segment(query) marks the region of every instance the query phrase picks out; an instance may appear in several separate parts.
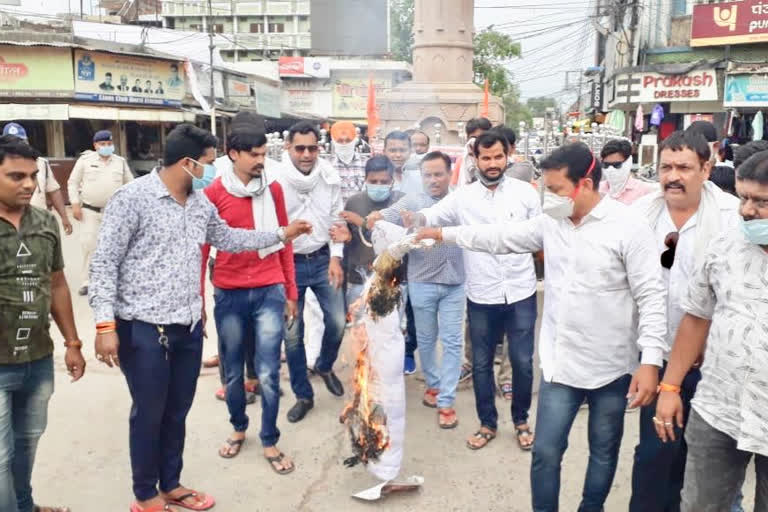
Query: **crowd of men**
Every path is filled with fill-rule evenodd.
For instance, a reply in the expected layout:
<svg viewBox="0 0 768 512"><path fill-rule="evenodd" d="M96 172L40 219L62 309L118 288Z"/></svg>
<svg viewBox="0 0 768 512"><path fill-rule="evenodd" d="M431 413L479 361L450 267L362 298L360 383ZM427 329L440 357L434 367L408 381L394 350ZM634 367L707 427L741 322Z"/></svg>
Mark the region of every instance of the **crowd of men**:
<svg viewBox="0 0 768 512"><path fill-rule="evenodd" d="M498 436L497 394L508 400L518 448L533 451L530 472L533 511L558 511L561 464L575 416L585 402L588 408L589 459L579 511L602 511L615 477L627 409L640 409L629 509L633 512L727 512L740 510L746 466L754 459L757 476L755 511L768 512L768 384L761 374L768 360L768 167L768 148L752 142L734 150L732 161L724 157L713 125L700 121L661 142L657 185L632 176L632 145L623 138L607 142L598 156L581 143L563 145L541 161L542 181L534 184L531 165L515 157L515 132L480 117L465 124L469 142L455 165L443 152L431 151L427 133L394 131L386 135L382 154L367 158L355 149L360 141L351 122L332 126L333 158L321 158L320 135L313 123L299 122L290 128L281 162L267 159L267 138L249 115L235 117L223 157L216 158L217 139L205 130L183 123L168 134L162 166L137 180L114 150L111 132L96 132L93 150L80 157L68 181L68 194L79 231L87 280L79 286L94 312L97 360L121 369L133 401L129 426L134 512L213 508L214 497L181 483L187 415L193 402L202 359L207 282L212 282L222 390L232 430L217 452L226 460L240 455L250 423L246 404L261 397L260 440L266 464L280 476L295 471L296 462L279 447L280 366L282 346L295 402L285 415L289 422L303 421L315 406L311 375L318 375L330 394L341 398L346 391L334 368L350 318L348 309L360 297L373 265L372 230L381 221L402 225L439 244L409 252L400 316L405 342L403 374L416 372L416 353L425 384L422 400L442 429L455 429L460 423L454 404L459 381L472 379L478 425L466 439L467 449L482 450ZM60 191L47 162L28 144L23 127L12 122L0 139L0 422L0 511L61 512L67 508L35 506L30 485L36 445L46 426L46 411L53 389L53 341L49 333L50 314L64 337L66 367L76 382L86 372L64 268L58 222L46 210L46 196L59 215L66 234L73 230ZM537 298L536 258L544 258L544 302L538 349L542 372L535 423L530 419Z"/></svg>

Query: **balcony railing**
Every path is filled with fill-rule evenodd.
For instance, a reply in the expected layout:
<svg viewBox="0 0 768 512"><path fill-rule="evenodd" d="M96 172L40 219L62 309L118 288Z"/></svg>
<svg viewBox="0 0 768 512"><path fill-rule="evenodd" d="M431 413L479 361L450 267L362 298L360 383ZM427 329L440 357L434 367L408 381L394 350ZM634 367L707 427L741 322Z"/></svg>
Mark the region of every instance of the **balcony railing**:
<svg viewBox="0 0 768 512"><path fill-rule="evenodd" d="M309 34L254 34L244 33L242 34L235 34L232 42L221 46L221 50L258 50L307 49L311 49L311 38Z"/></svg>
<svg viewBox="0 0 768 512"><path fill-rule="evenodd" d="M260 0L240 1L236 0L232 2L219 0L212 2L211 8L213 16L250 15L310 15L310 2L306 0ZM207 0L176 0L172 2L163 2L162 7L162 16L203 16L208 14Z"/></svg>

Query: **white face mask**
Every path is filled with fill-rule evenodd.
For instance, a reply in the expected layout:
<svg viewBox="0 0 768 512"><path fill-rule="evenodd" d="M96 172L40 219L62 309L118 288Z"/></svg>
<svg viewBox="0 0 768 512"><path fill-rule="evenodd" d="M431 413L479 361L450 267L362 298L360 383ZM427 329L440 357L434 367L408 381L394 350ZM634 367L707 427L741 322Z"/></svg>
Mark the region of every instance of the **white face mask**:
<svg viewBox="0 0 768 512"><path fill-rule="evenodd" d="M632 158L630 157L622 163L618 169L612 166L603 166L603 171L609 186L609 192L611 197L618 197L623 192L631 173L632 163Z"/></svg>
<svg viewBox="0 0 768 512"><path fill-rule="evenodd" d="M548 215L556 220L561 220L573 215L574 206L574 202L572 198L558 195L546 190L544 194L543 213Z"/></svg>
<svg viewBox="0 0 768 512"><path fill-rule="evenodd" d="M357 141L355 139L348 143L343 144L333 141L333 145L334 153L338 156L341 161L348 164L354 157L355 149Z"/></svg>

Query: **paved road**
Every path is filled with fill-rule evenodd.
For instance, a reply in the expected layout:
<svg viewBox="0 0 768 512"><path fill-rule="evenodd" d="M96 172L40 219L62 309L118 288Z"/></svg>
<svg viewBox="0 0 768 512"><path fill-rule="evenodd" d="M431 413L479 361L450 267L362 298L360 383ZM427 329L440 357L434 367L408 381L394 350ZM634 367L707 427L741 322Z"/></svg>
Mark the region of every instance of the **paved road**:
<svg viewBox="0 0 768 512"><path fill-rule="evenodd" d="M283 435L279 446L296 459L297 470L287 477L274 474L262 458L256 430L250 431L253 441L246 445L238 458L226 461L217 456L217 448L230 431L225 404L212 398L218 381L215 371L204 371L200 377L196 401L189 416L183 482L214 494L221 512L270 512L297 511L328 512L373 510L377 505L355 502L349 495L375 483L362 467L346 469L341 461L351 454L347 437L337 419L345 401L331 396L318 379L312 381L317 395L315 409L299 425L286 422L284 414L293 402L284 367L282 385L286 392L278 422ZM49 427L40 444L33 481L37 503L67 504L76 512L111 512L127 510L132 499L129 468L127 423L130 401L124 380L118 372L97 363L93 356L92 314L85 299L75 296L75 311L80 335L86 343L85 353L89 366L82 382L69 384L57 342L56 391L50 406ZM424 408L419 400L424 384L412 376L407 378L408 420L403 475L420 474L426 478L424 489L417 494L390 497L377 507L389 511L530 511L529 467L531 454L519 451L515 442L507 404L499 399L501 410L500 436L486 449L474 453L465 447L464 438L477 427L471 388L459 391L456 405L461 423L455 431L439 430L434 410ZM575 423L563 465L561 500L563 510L577 509L588 455L586 411L581 410ZM632 454L637 437L638 414L628 414L617 475L605 511L626 511L629 497ZM74 290L80 285L79 253L75 235L64 240L67 278ZM347 353L336 367L346 382L350 375L352 355ZM254 425L259 425L259 404L248 407ZM215 331L204 347L207 356L215 352ZM747 488L750 504L753 495L754 477L750 475Z"/></svg>

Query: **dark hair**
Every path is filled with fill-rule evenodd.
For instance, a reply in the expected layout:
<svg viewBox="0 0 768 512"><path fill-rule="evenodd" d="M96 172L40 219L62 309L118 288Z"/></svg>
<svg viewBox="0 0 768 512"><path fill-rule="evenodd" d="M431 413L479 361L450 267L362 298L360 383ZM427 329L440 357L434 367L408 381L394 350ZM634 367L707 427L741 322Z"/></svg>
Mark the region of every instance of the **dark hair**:
<svg viewBox="0 0 768 512"><path fill-rule="evenodd" d="M734 151L734 157L733 159L734 167L738 169L746 160L756 153L768 150L768 141L764 140L759 140L755 141L751 141L743 145L738 146Z"/></svg>
<svg viewBox="0 0 768 512"><path fill-rule="evenodd" d="M232 120L230 124L232 131L243 128L258 129L264 132L264 118L250 111L245 111L245 110L237 113Z"/></svg>
<svg viewBox="0 0 768 512"><path fill-rule="evenodd" d="M738 167L736 177L740 181L754 181L762 185L768 185L768 151L762 151L750 156L742 165Z"/></svg>
<svg viewBox="0 0 768 512"><path fill-rule="evenodd" d="M431 141L430 136L429 138L428 134L421 130L414 130L410 133L410 137L411 137L416 134L420 134L425 136L427 140L427 144L429 145Z"/></svg>
<svg viewBox="0 0 768 512"><path fill-rule="evenodd" d="M259 131L252 129L247 129L241 126L230 134L230 136L227 142L228 146L228 150L243 151L250 151L255 147L263 147L267 142L265 134Z"/></svg>
<svg viewBox="0 0 768 512"><path fill-rule="evenodd" d="M473 152L476 157L479 156L479 151L481 147L486 149L492 147L497 143L501 143L504 149L504 153L509 155L510 145L506 137L498 132L492 131L488 131L480 136L476 139L473 149Z"/></svg>
<svg viewBox="0 0 768 512"><path fill-rule="evenodd" d="M600 154L601 160L611 154L618 153L622 154L626 159L632 156L632 146L630 142L623 139L610 139L603 146Z"/></svg>
<svg viewBox="0 0 768 512"><path fill-rule="evenodd" d="M177 126L168 134L164 155L163 164L166 166L174 165L181 160L188 157L197 160L205 153L206 149L217 146L217 138L207 131L187 123L184 123Z"/></svg>
<svg viewBox="0 0 768 512"><path fill-rule="evenodd" d="M421 163L421 167L423 168L423 164L428 161L439 160L443 160L446 166L446 169L450 175L451 172L452 162L448 155L440 151L433 151L426 154L422 159Z"/></svg>
<svg viewBox="0 0 768 512"><path fill-rule="evenodd" d="M404 131L392 131L385 137L384 144L384 148L386 148L389 141L392 140L399 140L407 142L409 148L411 145L410 136Z"/></svg>
<svg viewBox="0 0 768 512"><path fill-rule="evenodd" d="M23 139L14 135L4 135L0 137L0 165L2 165L5 160L5 156L9 156L31 160L35 160L41 155L35 148L31 146Z"/></svg>
<svg viewBox="0 0 768 512"><path fill-rule="evenodd" d="M562 146L556 149L547 157L541 162L540 166L543 171L558 170L567 169L566 175L571 182L578 185L579 181L587 176L590 168L592 168L590 178L593 182L593 188L597 190L602 177L601 165L585 143L577 142Z"/></svg>
<svg viewBox="0 0 768 512"><path fill-rule="evenodd" d="M717 165L712 170L709 179L723 191L736 196L735 185L735 170L731 167L724 165Z"/></svg>
<svg viewBox="0 0 768 512"><path fill-rule="evenodd" d="M686 133L697 134L703 136L705 140L709 143L715 142L719 140L717 135L717 131L715 127L711 122L707 121L693 121L685 131Z"/></svg>
<svg viewBox="0 0 768 512"><path fill-rule="evenodd" d="M288 142L293 142L294 136L297 134L306 135L310 134L314 134L316 139L318 142L320 138L320 134L318 130L315 125L307 121L300 121L290 127L288 137Z"/></svg>
<svg viewBox="0 0 768 512"><path fill-rule="evenodd" d="M107 76L112 77L112 73L110 72L106 72L105 74L105 78Z"/></svg>
<svg viewBox="0 0 768 512"><path fill-rule="evenodd" d="M478 130L482 130L487 131L491 129L492 125L490 121L487 118L482 117L478 118L473 118L468 121L465 127L466 136L470 136L474 132Z"/></svg>
<svg viewBox="0 0 768 512"><path fill-rule="evenodd" d="M492 128L491 130L500 134L506 138L510 146L515 145L516 141L516 134L512 128L510 128L503 124L501 124Z"/></svg>
<svg viewBox="0 0 768 512"><path fill-rule="evenodd" d="M687 148L695 152L702 164L710 160L711 156L710 146L704 136L697 132L688 130L684 131L675 131L663 140L659 148L659 154L666 149L676 152ZM692 123L692 126L696 123Z"/></svg>
<svg viewBox="0 0 768 512"><path fill-rule="evenodd" d="M734 157L733 147L731 143L725 138L720 147L719 151L723 156L724 160L729 161L733 161Z"/></svg>
<svg viewBox="0 0 768 512"><path fill-rule="evenodd" d="M394 165L389 158L383 155L379 155L372 157L366 162L365 168L365 172L366 178L369 173L387 171L390 177L393 177L395 169Z"/></svg>

